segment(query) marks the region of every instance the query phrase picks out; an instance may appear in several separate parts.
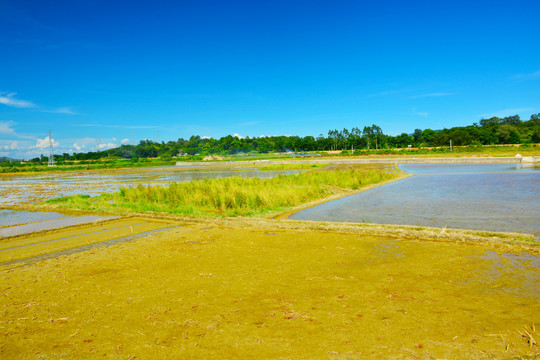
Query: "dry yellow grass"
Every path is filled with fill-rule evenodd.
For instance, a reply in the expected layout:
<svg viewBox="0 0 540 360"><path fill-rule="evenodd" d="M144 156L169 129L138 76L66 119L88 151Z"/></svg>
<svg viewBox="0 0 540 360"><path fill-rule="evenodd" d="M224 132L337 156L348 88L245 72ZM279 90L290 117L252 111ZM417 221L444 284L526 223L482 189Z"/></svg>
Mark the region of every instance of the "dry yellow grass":
<svg viewBox="0 0 540 360"><path fill-rule="evenodd" d="M194 224L134 242L60 258L1 273L0 358L63 358L160 358L183 359L238 358L422 359L439 358L456 359L507 358L538 353L540 297L538 258L503 255L505 251L496 247L374 237L308 229L281 229L259 225L259 229L242 226L240 221L225 227L208 224Z"/></svg>

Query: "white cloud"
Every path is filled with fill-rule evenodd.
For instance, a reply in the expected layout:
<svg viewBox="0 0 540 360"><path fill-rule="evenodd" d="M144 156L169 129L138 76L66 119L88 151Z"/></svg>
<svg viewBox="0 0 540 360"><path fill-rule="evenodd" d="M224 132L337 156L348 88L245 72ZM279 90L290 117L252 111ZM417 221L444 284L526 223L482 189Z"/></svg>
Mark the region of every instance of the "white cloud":
<svg viewBox="0 0 540 360"><path fill-rule="evenodd" d="M15 94L17 93L7 93L3 92L5 93L0 93L0 104L2 104L13 107L20 108L32 108L36 107L36 105L30 101L23 100L14 98Z"/></svg>
<svg viewBox="0 0 540 360"><path fill-rule="evenodd" d="M18 143L17 141L13 141L11 144L5 145L3 147L4 150L15 150L17 149L19 144Z"/></svg>
<svg viewBox="0 0 540 360"><path fill-rule="evenodd" d="M120 142L123 144L127 144L129 141L129 139L125 138L126 139L122 139Z"/></svg>
<svg viewBox="0 0 540 360"><path fill-rule="evenodd" d="M15 132L13 128L12 129L13 123L12 121L0 121L0 134L4 134L13 135L15 134Z"/></svg>
<svg viewBox="0 0 540 360"><path fill-rule="evenodd" d="M101 140L96 138L88 137L84 137L86 138L80 138L75 141L72 146L73 150L78 152L83 151L95 151L104 148L107 144L103 144Z"/></svg>
<svg viewBox="0 0 540 360"><path fill-rule="evenodd" d="M212 137L208 136L201 136L201 139L212 139Z"/></svg>
<svg viewBox="0 0 540 360"><path fill-rule="evenodd" d="M117 147L117 145L113 143L101 143L103 144L98 144L97 147L98 150L111 149Z"/></svg>
<svg viewBox="0 0 540 360"><path fill-rule="evenodd" d="M531 80L540 79L540 70L530 73L515 74L512 78L516 80L520 80L524 81L527 80Z"/></svg>
<svg viewBox="0 0 540 360"><path fill-rule="evenodd" d="M30 101L14 98L18 94L14 92L0 92L0 104L12 107L19 108L26 108L33 109L40 112L50 113L65 114L74 115L78 114L69 107L62 107L54 109L44 109L34 103Z"/></svg>
<svg viewBox="0 0 540 360"><path fill-rule="evenodd" d="M40 110L38 111L49 113L65 114L72 115L78 115L78 113L74 111L69 107L62 107L54 109L50 110Z"/></svg>
<svg viewBox="0 0 540 360"><path fill-rule="evenodd" d="M240 135L236 133L232 136L235 137L239 137L237 138L242 139L245 137Z"/></svg>
<svg viewBox="0 0 540 360"><path fill-rule="evenodd" d="M77 151L77 152L86 147L85 144L82 144L74 143L72 147L73 149Z"/></svg>
<svg viewBox="0 0 540 360"><path fill-rule="evenodd" d="M18 134L15 130L13 126L17 124L16 123L12 121L0 121L0 135L2 135L10 137L14 137L22 139L28 139L33 141L35 138L34 136L30 136Z"/></svg>
<svg viewBox="0 0 540 360"><path fill-rule="evenodd" d="M413 108L413 113L416 115L426 117L428 116L428 112L422 112L416 111L416 108Z"/></svg>
<svg viewBox="0 0 540 360"><path fill-rule="evenodd" d="M36 142L36 149L48 149L50 145L49 135L46 138L42 139L37 139ZM61 144L53 138L52 140L53 148L55 148L59 146Z"/></svg>
<svg viewBox="0 0 540 360"><path fill-rule="evenodd" d="M412 99L415 98L434 97L438 97L447 96L453 95L453 93L445 93L440 92L436 93L432 93L417 95L408 97Z"/></svg>
<svg viewBox="0 0 540 360"><path fill-rule="evenodd" d="M534 108L509 108L511 109L506 109L498 111L493 113L489 113L478 115L481 118L490 119L488 118L495 117L501 117L512 116L521 113L533 112Z"/></svg>

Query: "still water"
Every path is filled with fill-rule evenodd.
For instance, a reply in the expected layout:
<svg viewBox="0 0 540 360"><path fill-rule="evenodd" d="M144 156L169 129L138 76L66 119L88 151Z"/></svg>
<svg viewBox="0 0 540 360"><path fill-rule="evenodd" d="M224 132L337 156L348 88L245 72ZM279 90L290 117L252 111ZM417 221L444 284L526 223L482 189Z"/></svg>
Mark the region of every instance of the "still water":
<svg viewBox="0 0 540 360"><path fill-rule="evenodd" d="M361 193L310 208L291 215L291 219L348 222L363 222L441 227L495 231L532 233L538 235L540 231L540 168L511 164L404 164L399 167L406 172L415 176Z"/></svg>
<svg viewBox="0 0 540 360"><path fill-rule="evenodd" d="M173 166L169 167L144 168L121 170L107 170L92 172L67 172L49 173L34 175L0 176L0 205L13 205L41 201L53 198L78 194L84 194L94 196L106 192L118 191L120 187L133 186L141 183L147 185L164 185L174 182L190 181L211 178L217 178L237 176L242 177L270 178L282 174L286 175L300 172L296 170L276 171L264 171L247 168L211 168L205 167L188 169Z"/></svg>

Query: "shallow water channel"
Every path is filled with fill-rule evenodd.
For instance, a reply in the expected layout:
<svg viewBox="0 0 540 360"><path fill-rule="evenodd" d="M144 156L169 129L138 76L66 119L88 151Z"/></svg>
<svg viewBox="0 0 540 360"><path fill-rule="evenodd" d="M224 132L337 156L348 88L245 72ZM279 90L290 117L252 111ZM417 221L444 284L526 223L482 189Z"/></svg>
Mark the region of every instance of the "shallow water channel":
<svg viewBox="0 0 540 360"><path fill-rule="evenodd" d="M519 164L401 164L401 169L414 176L341 199L322 204L293 214L290 218L300 220L334 221L343 222L362 222L456 228L489 231L518 232L540 234L540 168L523 166Z"/></svg>

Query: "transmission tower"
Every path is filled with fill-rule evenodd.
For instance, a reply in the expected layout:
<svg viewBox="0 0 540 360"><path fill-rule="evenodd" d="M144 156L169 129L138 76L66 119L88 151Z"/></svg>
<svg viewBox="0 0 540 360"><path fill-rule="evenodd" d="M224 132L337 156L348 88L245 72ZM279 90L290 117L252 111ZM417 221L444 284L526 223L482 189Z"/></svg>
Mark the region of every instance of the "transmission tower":
<svg viewBox="0 0 540 360"><path fill-rule="evenodd" d="M49 128L49 152L50 152L48 160L48 166L55 166L54 156L53 151L53 144L51 135L51 131Z"/></svg>

